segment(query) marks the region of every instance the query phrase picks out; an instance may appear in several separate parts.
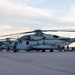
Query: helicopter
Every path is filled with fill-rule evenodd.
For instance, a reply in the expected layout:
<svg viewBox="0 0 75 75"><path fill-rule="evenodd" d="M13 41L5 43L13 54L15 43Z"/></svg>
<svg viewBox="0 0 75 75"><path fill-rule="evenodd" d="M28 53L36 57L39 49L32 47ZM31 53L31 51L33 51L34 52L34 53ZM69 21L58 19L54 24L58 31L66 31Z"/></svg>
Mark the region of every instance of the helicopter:
<svg viewBox="0 0 75 75"><path fill-rule="evenodd" d="M16 41L14 39L16 38L3 38L5 39L0 39L0 51L4 50L8 50L10 48L11 50L11 44Z"/></svg>
<svg viewBox="0 0 75 75"><path fill-rule="evenodd" d="M16 41L11 44L13 51L14 52L18 52L20 50L30 51L34 50L38 51L42 50L40 51L45 52L46 50L50 50L50 52L53 52L53 50L60 50L64 48L64 46L67 46L72 43L75 42L75 38L70 38L58 36L59 35L46 34L43 32L50 32L48 31L53 32L60 32L58 31L62 32L66 31L64 32L75 32L75 30L43 30L37 29L37 30L26 32L24 32L12 34L0 36L1 37L10 36L15 35L19 35L17 34L22 35L24 35L19 37L19 39L18 37Z"/></svg>

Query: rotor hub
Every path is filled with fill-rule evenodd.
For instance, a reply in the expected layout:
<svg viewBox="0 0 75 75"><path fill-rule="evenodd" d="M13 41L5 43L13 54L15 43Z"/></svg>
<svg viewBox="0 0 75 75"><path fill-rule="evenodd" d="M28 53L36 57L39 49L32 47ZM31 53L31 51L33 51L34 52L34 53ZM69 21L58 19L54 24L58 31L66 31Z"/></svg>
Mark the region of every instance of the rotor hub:
<svg viewBox="0 0 75 75"><path fill-rule="evenodd" d="M34 32L38 33L42 33L42 30L34 30Z"/></svg>

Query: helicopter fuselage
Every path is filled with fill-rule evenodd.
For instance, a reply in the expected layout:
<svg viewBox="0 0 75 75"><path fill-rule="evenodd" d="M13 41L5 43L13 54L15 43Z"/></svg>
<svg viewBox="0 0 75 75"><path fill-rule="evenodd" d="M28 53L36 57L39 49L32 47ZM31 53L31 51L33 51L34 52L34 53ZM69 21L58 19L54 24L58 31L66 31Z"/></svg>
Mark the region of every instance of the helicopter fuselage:
<svg viewBox="0 0 75 75"><path fill-rule="evenodd" d="M58 49L63 48L63 47L68 45L72 43L74 41L72 39L68 38L61 37L56 35L44 34L40 35L42 36L38 35L39 36L33 35L29 35L21 37L16 43L15 46L16 44L16 49L19 50L33 50L33 49L37 50L41 50L46 49L44 50L51 49Z"/></svg>

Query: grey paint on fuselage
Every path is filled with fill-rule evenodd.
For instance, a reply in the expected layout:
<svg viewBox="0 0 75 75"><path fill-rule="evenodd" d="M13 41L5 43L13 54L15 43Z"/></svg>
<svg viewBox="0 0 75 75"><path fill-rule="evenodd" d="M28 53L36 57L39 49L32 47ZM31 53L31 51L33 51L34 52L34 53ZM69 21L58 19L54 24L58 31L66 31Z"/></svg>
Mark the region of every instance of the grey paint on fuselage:
<svg viewBox="0 0 75 75"><path fill-rule="evenodd" d="M22 36L18 39L17 38L16 49L19 50L25 50L38 49L58 49L60 45L60 49L61 48L70 44L75 41L75 39L71 38L61 37L56 35L46 34L42 33L42 30L40 33L40 31L36 31L38 32L35 32L35 34L31 34ZM13 45L15 45L14 43Z"/></svg>

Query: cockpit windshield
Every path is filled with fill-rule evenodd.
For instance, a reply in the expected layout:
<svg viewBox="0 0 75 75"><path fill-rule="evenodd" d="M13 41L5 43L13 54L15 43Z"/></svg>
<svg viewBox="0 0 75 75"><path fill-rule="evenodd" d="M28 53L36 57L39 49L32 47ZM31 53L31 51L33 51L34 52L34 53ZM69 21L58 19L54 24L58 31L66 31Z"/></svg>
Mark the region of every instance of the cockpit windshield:
<svg viewBox="0 0 75 75"><path fill-rule="evenodd" d="M55 35L52 36L55 38L59 38L59 36Z"/></svg>

